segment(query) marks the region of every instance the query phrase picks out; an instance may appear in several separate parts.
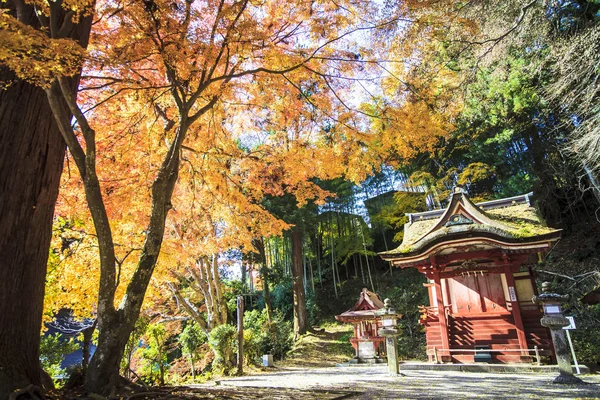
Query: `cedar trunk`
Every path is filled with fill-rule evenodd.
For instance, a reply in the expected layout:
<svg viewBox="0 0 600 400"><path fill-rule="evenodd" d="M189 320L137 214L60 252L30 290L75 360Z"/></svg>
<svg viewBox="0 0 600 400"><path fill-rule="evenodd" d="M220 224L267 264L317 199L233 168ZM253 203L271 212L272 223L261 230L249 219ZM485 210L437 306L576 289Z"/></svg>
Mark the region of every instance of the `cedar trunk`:
<svg viewBox="0 0 600 400"><path fill-rule="evenodd" d="M20 80L13 83L7 90L0 90L0 213L0 328L0 399L5 399L12 390L32 384L40 386L39 346L45 283L46 267L51 236L52 221L65 152L65 146L48 107L45 92ZM1 80L12 80L11 74L2 69L0 76Z"/></svg>
<svg viewBox="0 0 600 400"><path fill-rule="evenodd" d="M15 78L12 72L0 67L0 80L9 86L0 92L0 215L0 338L0 399L6 399L11 391L32 384L38 386L43 383L39 359L39 347L47 262L52 229L52 220L59 187L65 152L65 145L54 119L43 90ZM2 7L25 24L38 28L39 22L32 6L21 4L20 13L16 12L15 4L9 0ZM88 41L91 25L91 18L81 18L81 23L73 26L70 32L65 32L66 36L77 40L85 47ZM72 78L70 85L75 88L77 80ZM58 8L61 15L63 10Z"/></svg>
<svg viewBox="0 0 600 400"><path fill-rule="evenodd" d="M265 305L267 311L267 315L268 323L271 324L273 317L272 305L270 295L270 291L268 275L268 269L267 260L264 242L264 240L262 237L259 239L254 239L253 242L254 247L257 249L258 253L257 261L261 264L260 274L261 274L263 282L263 294Z"/></svg>
<svg viewBox="0 0 600 400"><path fill-rule="evenodd" d="M273 320L273 315L272 304L270 295L270 291L267 268L263 265L261 268L261 273L263 281L263 294L267 316L268 323L271 324Z"/></svg>
<svg viewBox="0 0 600 400"><path fill-rule="evenodd" d="M302 256L302 233L299 227L294 227L291 232L292 252L292 276L293 280L294 320L294 335L296 339L307 331L308 320L306 308Z"/></svg>

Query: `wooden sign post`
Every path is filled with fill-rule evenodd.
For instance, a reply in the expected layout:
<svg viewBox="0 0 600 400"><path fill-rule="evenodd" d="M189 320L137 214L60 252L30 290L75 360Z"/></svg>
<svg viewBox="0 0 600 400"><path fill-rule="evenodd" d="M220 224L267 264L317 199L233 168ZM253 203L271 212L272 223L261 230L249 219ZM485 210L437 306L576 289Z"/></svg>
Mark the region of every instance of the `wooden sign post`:
<svg viewBox="0 0 600 400"><path fill-rule="evenodd" d="M237 317L238 339L238 343L237 366L237 375L243 375L243 332L244 328L243 326L244 304L244 300L243 296L237 296Z"/></svg>
<svg viewBox="0 0 600 400"><path fill-rule="evenodd" d="M577 359L575 354L574 349L570 335L570 330L575 329L576 329L576 325L573 316L568 316L566 317L569 321L571 325L567 326L563 327L563 328L566 332L567 337L573 359L576 369L577 374L581 374Z"/></svg>

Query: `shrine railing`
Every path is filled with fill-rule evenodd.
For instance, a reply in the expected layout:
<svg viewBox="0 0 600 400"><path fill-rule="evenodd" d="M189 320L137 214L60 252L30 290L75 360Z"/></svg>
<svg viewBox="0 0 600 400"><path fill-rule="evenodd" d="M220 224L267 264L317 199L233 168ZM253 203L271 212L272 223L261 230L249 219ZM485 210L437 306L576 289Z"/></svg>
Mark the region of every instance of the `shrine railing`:
<svg viewBox="0 0 600 400"><path fill-rule="evenodd" d="M438 318L439 316L438 307L428 306L418 306L418 307L420 314L420 318L419 318L421 322L422 323L428 319L434 318ZM451 305L446 305L448 306L444 306L444 311L446 316L450 315L451 313Z"/></svg>
<svg viewBox="0 0 600 400"><path fill-rule="evenodd" d="M385 340L385 338L380 336L373 336L366 335L362 336L349 338L351 342L355 341L372 340L381 340L381 341Z"/></svg>
<svg viewBox="0 0 600 400"><path fill-rule="evenodd" d="M439 353L497 353L518 352L530 354L533 353L536 359L536 363L538 366L541 365L541 360L540 353L548 353L551 351L539 348L535 346L531 349L465 349L438 349L437 347L433 347L431 350L427 350L426 354L434 357L434 363L438 364L440 361Z"/></svg>

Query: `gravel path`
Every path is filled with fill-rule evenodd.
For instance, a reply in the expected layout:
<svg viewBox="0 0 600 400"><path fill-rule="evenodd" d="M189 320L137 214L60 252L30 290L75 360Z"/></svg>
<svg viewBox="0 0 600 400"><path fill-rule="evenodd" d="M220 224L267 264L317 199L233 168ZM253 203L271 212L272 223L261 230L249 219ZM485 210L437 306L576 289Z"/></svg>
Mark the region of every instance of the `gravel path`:
<svg viewBox="0 0 600 400"><path fill-rule="evenodd" d="M570 386L552 384L555 374L501 374L434 371L405 371L399 376L390 376L385 366L369 366L363 367L298 368L280 368L268 373L239 377L222 379L214 383L222 389L233 389L241 395L246 392L248 399L261 392L261 398L287 398L279 396L287 391L291 398L298 399L326 398L331 399L461 399L467 398L508 399L522 398L533 399L600 399L600 375L585 375L580 377L587 383L582 385ZM196 388L208 387L204 385L195 385ZM273 396L269 396L269 390L273 392Z"/></svg>

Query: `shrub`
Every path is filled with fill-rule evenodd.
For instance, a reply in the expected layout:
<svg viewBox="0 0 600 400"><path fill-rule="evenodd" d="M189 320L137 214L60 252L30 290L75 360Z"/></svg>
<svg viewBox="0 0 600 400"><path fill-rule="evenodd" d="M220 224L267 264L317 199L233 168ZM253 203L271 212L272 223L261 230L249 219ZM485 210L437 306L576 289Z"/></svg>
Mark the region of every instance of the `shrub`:
<svg viewBox="0 0 600 400"><path fill-rule="evenodd" d="M259 332L258 334L254 329L249 329L245 326L244 333L244 360L246 364L251 365L260 365L260 361L262 354L261 336Z"/></svg>
<svg viewBox="0 0 600 400"><path fill-rule="evenodd" d="M191 367L192 379L195 379L196 372L195 369L195 361L197 360L198 350L207 340L207 336L198 325L192 322L187 324L179 336L179 342L184 354L189 357L190 365Z"/></svg>
<svg viewBox="0 0 600 400"><path fill-rule="evenodd" d="M43 369L53 378L55 385L59 385L61 379L65 377L66 370L61 367L61 364L67 354L69 354L79 349L79 346L73 338L67 339L59 333L54 334L41 337L40 348L40 362Z"/></svg>
<svg viewBox="0 0 600 400"><path fill-rule="evenodd" d="M168 337L164 325L160 324L149 324L146 333L146 346L139 349L142 360L142 364L140 370L140 376L145 380L151 383L155 383L159 382L161 385L165 385L165 374L169 366L167 359L168 350L166 344Z"/></svg>
<svg viewBox="0 0 600 400"><path fill-rule="evenodd" d="M594 369L600 368L600 332L598 329L598 323L600 320L600 304L583 308L576 319L577 329L570 331L578 362L589 366Z"/></svg>
<svg viewBox="0 0 600 400"><path fill-rule="evenodd" d="M148 327L149 322L147 318L141 316L135 323L134 329L131 333L128 341L126 345L122 360L120 364L121 374L128 379L131 379L131 365L133 356L136 352L140 346L142 336L146 331Z"/></svg>
<svg viewBox="0 0 600 400"><path fill-rule="evenodd" d="M426 360L426 340L424 335L415 336L413 337L405 335L398 336L398 353L399 359L403 360L414 359L422 360Z"/></svg>
<svg viewBox="0 0 600 400"><path fill-rule="evenodd" d="M272 324L268 323L266 308L261 311L253 310L245 313L244 318L245 332L244 337L245 341L244 346L244 353L249 362L256 364L260 364L260 357L264 354L271 354L275 358L283 359L292 346L293 342L292 327L290 323L284 320L283 314L279 312L274 313Z"/></svg>
<svg viewBox="0 0 600 400"><path fill-rule="evenodd" d="M308 315L309 326L316 326L322 321L323 315L321 308L316 300L315 293L309 292L306 297L306 307Z"/></svg>
<svg viewBox="0 0 600 400"><path fill-rule="evenodd" d="M293 318L293 298L292 281L286 281L281 284L275 286L271 293L271 300L273 309L276 309L283 313L284 317L290 320Z"/></svg>
<svg viewBox="0 0 600 400"><path fill-rule="evenodd" d="M215 358L212 364L213 370L218 373L226 375L230 375L233 371L235 365L236 343L236 328L231 325L225 324L215 327L209 334L208 342L215 355Z"/></svg>

